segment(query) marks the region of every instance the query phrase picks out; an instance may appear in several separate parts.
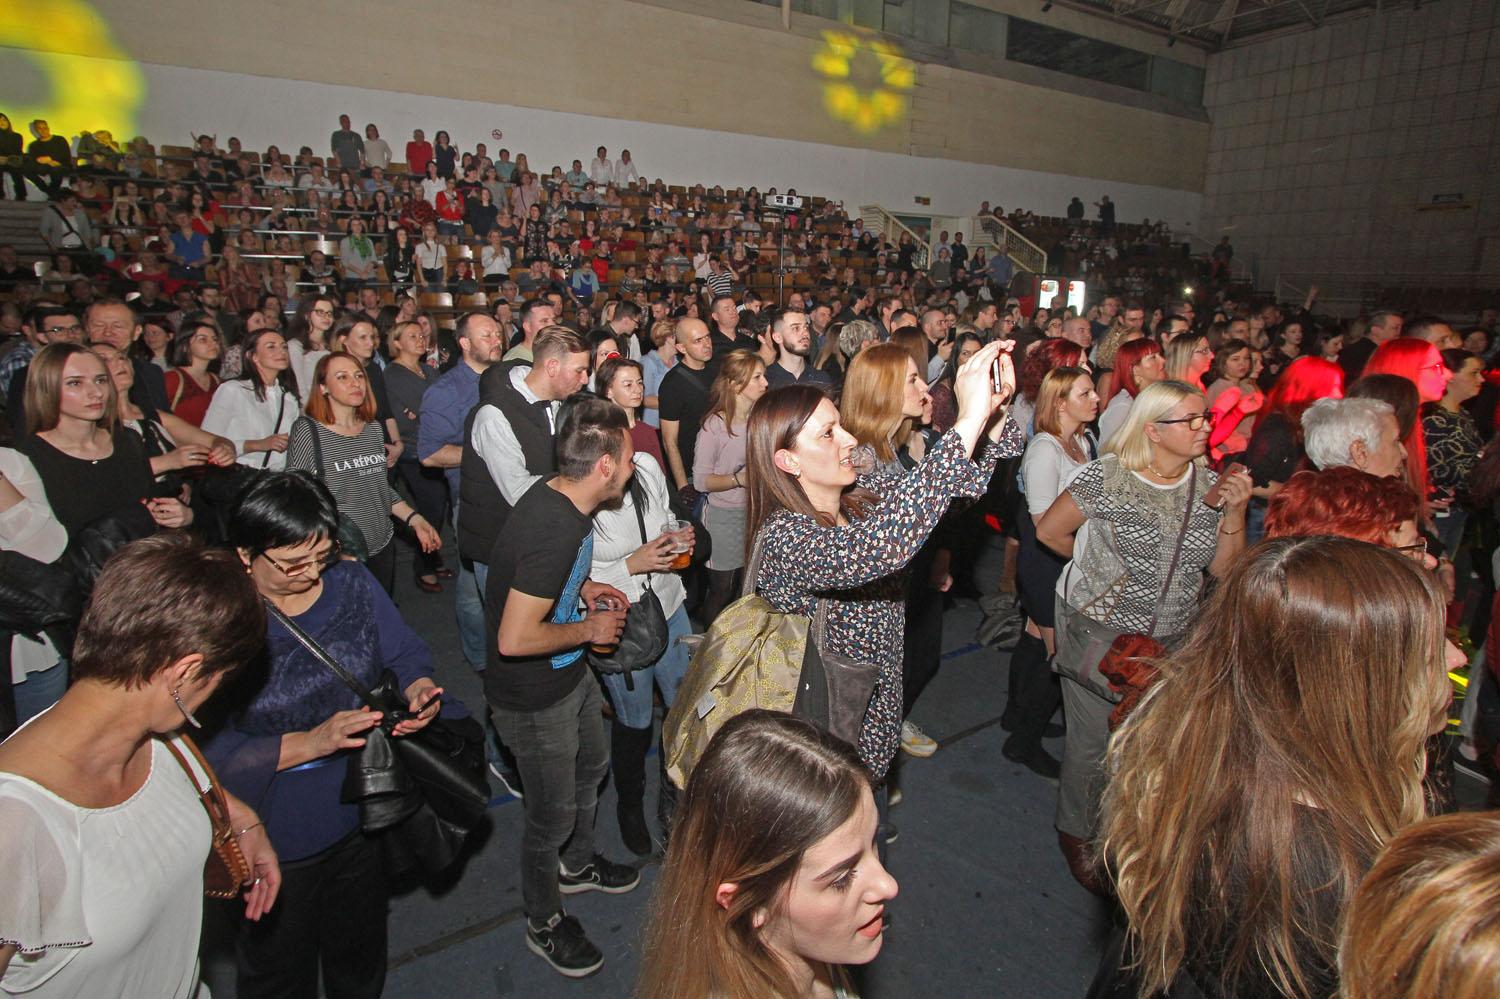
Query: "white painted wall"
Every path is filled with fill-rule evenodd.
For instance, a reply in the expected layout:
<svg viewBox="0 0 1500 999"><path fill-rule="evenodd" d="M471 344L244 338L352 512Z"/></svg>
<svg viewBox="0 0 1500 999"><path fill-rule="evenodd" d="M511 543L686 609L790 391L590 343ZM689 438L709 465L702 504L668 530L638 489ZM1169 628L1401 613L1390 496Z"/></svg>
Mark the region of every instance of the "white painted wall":
<svg viewBox="0 0 1500 999"><path fill-rule="evenodd" d="M614 155L628 147L644 176L679 183L708 182L727 186L787 187L844 201L854 211L861 203L878 203L894 210L916 208L915 196L931 197L929 212L968 215L984 202L1060 216L1074 194L1090 204L1107 192L1116 203L1120 221L1166 218L1176 229L1196 227L1202 196L1193 192L1068 176L1062 162L1056 174L828 145L460 100L168 66L144 64L148 95L139 115L140 131L157 144L190 144L192 133L215 132L222 147L233 134L249 149L262 150L273 142L289 153L305 143L324 156L339 113L351 114L356 131L374 121L400 160L413 128L423 127L429 140L438 129L448 129L456 146L467 151L483 140L493 155L501 145L526 154L532 167L543 172L578 157L587 164L601 143ZM0 93L5 93L8 61L0 58ZM505 133L499 144L489 136L495 128Z"/></svg>

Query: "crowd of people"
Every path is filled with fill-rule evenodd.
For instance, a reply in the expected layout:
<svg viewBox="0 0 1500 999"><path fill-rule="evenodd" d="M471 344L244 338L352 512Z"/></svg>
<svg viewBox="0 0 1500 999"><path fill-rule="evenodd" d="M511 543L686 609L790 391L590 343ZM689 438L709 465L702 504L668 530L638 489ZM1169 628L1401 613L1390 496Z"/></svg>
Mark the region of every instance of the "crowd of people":
<svg viewBox="0 0 1500 999"><path fill-rule="evenodd" d="M604 856L595 840L602 783L613 780L620 840L636 857L666 856L642 937L641 996L853 996L898 886L882 863L900 817L902 759L943 750L910 716L938 668L951 601L980 597L985 641L1010 657L1002 756L1057 784L1057 843L1075 879L1119 913L1093 995L1422 996L1500 989L1488 924L1453 935L1459 888L1478 905L1496 892L1494 820L1452 813L1454 753L1491 768L1497 728L1481 716L1447 739L1451 671L1469 668L1448 626L1482 639L1489 626L1500 479L1492 313L1470 327L1383 310L1346 323L1229 291L1148 301L1106 292L1083 311L1012 293L1009 271L945 245L932 263L866 233L825 202L788 238L817 265L869 257L868 284L817 279L766 302L735 266L768 244L760 197L644 186L627 151L538 180L523 159L415 134L401 166L373 124L360 136L345 117L329 142L336 164L197 144L188 173L149 187L148 155L97 140L84 157L22 174L50 185L59 258L40 278L4 259L0 544L16 584L0 586L12 680L0 761L1 857L13 880L0 911L0 983L40 995L194 995L206 817L190 800L201 776L223 781L229 829L254 873L235 950L239 996L379 996L386 971L388 856L344 792L350 761L379 730L395 741L474 714L492 780L521 799L525 828L516 847L528 948L564 977L590 976L605 960L564 896L634 891L641 864ZM654 810L645 799L656 725L693 668L688 639L752 591L782 613L819 619L822 654L866 665L876 678L855 739L845 742L804 718L750 710L721 727L682 790L663 777ZM463 657L482 680L483 704L444 696L423 631L394 601L403 545L419 590L451 594ZM340 241L337 263L315 251L289 271L279 246L302 226ZM999 592L976 591L974 555L991 538L1005 555ZM623 638L653 623L665 643L643 662L612 659ZM454 294L489 294L443 318L421 294L453 283ZM387 686L404 707L388 719L348 685ZM74 589L82 618L43 605L61 579ZM101 247L80 197L108 199ZM173 769L188 726L207 762ZM487 239L479 262L448 252L469 234ZM1475 668L1467 699L1481 706L1495 679ZM1062 759L1045 746L1061 724Z"/></svg>

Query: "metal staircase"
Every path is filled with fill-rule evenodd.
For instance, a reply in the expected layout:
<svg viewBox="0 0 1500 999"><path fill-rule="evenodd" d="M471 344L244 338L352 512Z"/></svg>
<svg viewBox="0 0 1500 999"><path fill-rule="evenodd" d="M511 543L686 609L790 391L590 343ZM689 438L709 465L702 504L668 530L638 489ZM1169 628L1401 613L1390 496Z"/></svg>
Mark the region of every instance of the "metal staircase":
<svg viewBox="0 0 1500 999"><path fill-rule="evenodd" d="M859 210L866 230L884 237L893 244L898 243L902 234L909 235L919 248L915 261L917 267L925 268L932 257L934 235L941 231L962 232L971 249L984 248L989 255L1003 253L1018 269L1040 274L1046 270L1047 256L1042 249L1004 221L991 214L964 217L942 216L914 213L902 213L906 217L920 217L928 220L926 235L910 227L893 213L880 205L862 205Z"/></svg>

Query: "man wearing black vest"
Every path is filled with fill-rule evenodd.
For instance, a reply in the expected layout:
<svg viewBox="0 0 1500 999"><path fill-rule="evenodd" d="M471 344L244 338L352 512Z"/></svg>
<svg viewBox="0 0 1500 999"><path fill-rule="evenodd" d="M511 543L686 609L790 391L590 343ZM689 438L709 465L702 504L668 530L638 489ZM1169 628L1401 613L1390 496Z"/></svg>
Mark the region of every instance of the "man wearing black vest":
<svg viewBox="0 0 1500 999"><path fill-rule="evenodd" d="M491 366L480 378L478 403L466 421L460 473L460 499L457 532L461 556L472 561L480 592L485 591L489 560L495 541L516 502L534 483L556 471L553 443L556 416L563 400L581 389L588 379L588 344L573 330L553 324L538 333L532 347L533 363L517 361Z"/></svg>

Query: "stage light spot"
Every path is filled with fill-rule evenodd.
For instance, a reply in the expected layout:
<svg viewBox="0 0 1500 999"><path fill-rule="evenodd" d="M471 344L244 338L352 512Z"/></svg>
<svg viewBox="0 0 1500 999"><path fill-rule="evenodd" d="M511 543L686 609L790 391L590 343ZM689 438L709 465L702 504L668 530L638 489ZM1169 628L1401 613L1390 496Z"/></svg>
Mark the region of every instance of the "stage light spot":
<svg viewBox="0 0 1500 999"><path fill-rule="evenodd" d="M870 135L903 119L909 108L908 92L916 85L916 66L893 43L866 32L845 30L823 32L824 46L813 56L812 67L824 80L823 93L825 110L834 119L845 123L861 134Z"/></svg>
<svg viewBox="0 0 1500 999"><path fill-rule="evenodd" d="M116 42L107 21L93 6L80 0L11 0L0 24L0 46L5 46L31 62L46 83L44 91L25 105L5 107L15 129L25 135L27 122L39 118L47 120L55 134L71 137L83 131L108 130L121 145L137 133L137 113L146 96L146 83L138 65Z"/></svg>

